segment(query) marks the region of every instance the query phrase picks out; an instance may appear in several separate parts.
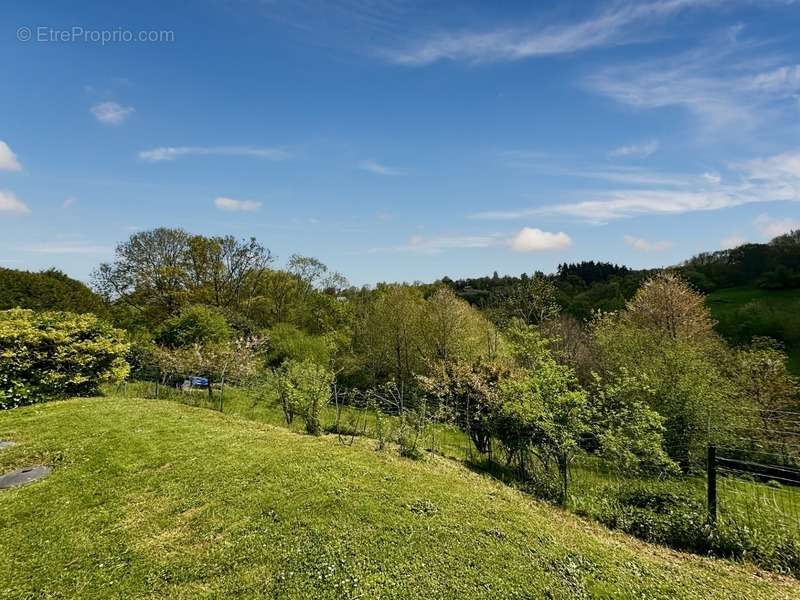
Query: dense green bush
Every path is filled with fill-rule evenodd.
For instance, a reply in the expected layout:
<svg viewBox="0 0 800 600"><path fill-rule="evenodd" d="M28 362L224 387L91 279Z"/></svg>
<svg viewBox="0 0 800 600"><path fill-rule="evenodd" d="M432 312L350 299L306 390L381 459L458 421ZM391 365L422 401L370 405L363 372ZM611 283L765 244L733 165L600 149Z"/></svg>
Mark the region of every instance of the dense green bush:
<svg viewBox="0 0 800 600"><path fill-rule="evenodd" d="M123 333L91 314L78 314L62 312L36 312L25 309L13 309L0 312L0 408L8 408L62 397L95 393L99 384L123 380L128 373L129 367L125 359L128 347Z"/></svg>
<svg viewBox="0 0 800 600"><path fill-rule="evenodd" d="M226 342L231 336L231 329L224 315L215 309L200 305L193 305L183 308L180 313L166 321L158 337L158 341L162 344L171 347L180 347L195 344Z"/></svg>
<svg viewBox="0 0 800 600"><path fill-rule="evenodd" d="M0 268L0 310L15 308L26 308L34 310L63 310L79 313L92 313L104 316L108 313L108 306L101 297L94 293L84 284L54 269L40 272L31 272Z"/></svg>
<svg viewBox="0 0 800 600"><path fill-rule="evenodd" d="M276 366L281 364L287 360L312 361L318 364L330 364L333 348L332 340L325 336L313 335L304 331L289 323L281 323L268 330L269 346L267 354L267 363Z"/></svg>
<svg viewBox="0 0 800 600"><path fill-rule="evenodd" d="M705 503L694 493L677 485L675 481L666 480L661 482L639 483L623 487L614 497L605 497L578 511L600 521L611 528L618 529L648 542L661 544L680 550L703 554L749 561L769 569L796 576L800 575L800 543L779 527L767 525L756 527L744 524L734 516L720 520L713 525L708 522Z"/></svg>
<svg viewBox="0 0 800 600"><path fill-rule="evenodd" d="M276 381L278 392L286 423L291 424L295 415L299 415L304 421L306 430L309 434L318 435L322 434L321 416L322 408L329 403L334 376L330 370L311 361L301 361L289 360L276 371Z"/></svg>

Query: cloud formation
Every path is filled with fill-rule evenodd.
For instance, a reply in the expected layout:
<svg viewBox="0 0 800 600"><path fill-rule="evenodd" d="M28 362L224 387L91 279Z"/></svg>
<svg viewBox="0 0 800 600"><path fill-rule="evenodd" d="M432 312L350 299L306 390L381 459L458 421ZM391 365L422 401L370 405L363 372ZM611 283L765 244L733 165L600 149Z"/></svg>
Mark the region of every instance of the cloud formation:
<svg viewBox="0 0 800 600"><path fill-rule="evenodd" d="M524 227L512 237L510 244L512 249L518 252L535 252L556 250L568 248L572 245L572 239L567 234L562 232L554 233L541 230L537 228Z"/></svg>
<svg viewBox="0 0 800 600"><path fill-rule="evenodd" d="M13 192L6 190L0 190L0 214L7 213L5 214L22 215L30 213L30 210L26 204L17 198Z"/></svg>
<svg viewBox="0 0 800 600"><path fill-rule="evenodd" d="M445 250L485 248L501 245L505 239L499 234L475 235L447 235L430 237L416 234L411 236L406 244L384 247L369 248L368 253L403 252L426 254L438 254Z"/></svg>
<svg viewBox="0 0 800 600"><path fill-rule="evenodd" d="M238 200L226 197L217 197L214 202L214 204L218 209L229 212L253 212L258 210L262 206L261 202L249 200Z"/></svg>
<svg viewBox="0 0 800 600"><path fill-rule="evenodd" d="M732 249L747 243L746 239L740 235L735 234L722 239L720 245L723 250Z"/></svg>
<svg viewBox="0 0 800 600"><path fill-rule="evenodd" d="M641 252L660 252L669 248L674 244L670 241L663 240L661 241L650 241L644 238L627 235L625 235L624 240L625 244L635 250Z"/></svg>
<svg viewBox="0 0 800 600"><path fill-rule="evenodd" d="M800 230L800 220L791 218L773 218L766 214L761 214L754 220L754 224L761 235L767 238L771 239L779 236L794 230Z"/></svg>
<svg viewBox="0 0 800 600"><path fill-rule="evenodd" d="M654 177L652 186L589 192L582 192L588 199L572 202L547 204L543 206L504 211L487 211L470 215L472 219L487 220L514 220L540 215L562 215L596 223L643 215L674 214L718 210L747 204L786 201L800 201L800 151L731 164L729 168L738 175L736 182L722 184L713 176L688 175L665 178L661 185Z"/></svg>
<svg viewBox="0 0 800 600"><path fill-rule="evenodd" d="M645 158L655 153L658 149L660 145L657 139L652 139L645 142L620 146L612 151L610 155L617 157L622 157Z"/></svg>
<svg viewBox="0 0 800 600"><path fill-rule="evenodd" d="M509 248L518 252L538 252L565 249L572 245L572 239L564 232L552 233L535 228L525 227L513 234L495 232L484 234L429 236L418 234L412 235L407 243L393 246L369 248L368 253L401 253L438 254L444 251L464 249L499 248Z"/></svg>
<svg viewBox="0 0 800 600"><path fill-rule="evenodd" d="M0 170L11 171L21 171L22 167L17 158L16 154L14 153L6 142L0 140Z"/></svg>
<svg viewBox="0 0 800 600"><path fill-rule="evenodd" d="M587 49L625 43L634 40L634 26L660 20L684 10L698 6L717 4L717 0L657 0L645 3L631 1L613 4L611 8L583 21L535 27L509 27L480 31L467 31L438 33L418 40L404 48L384 50L381 55L392 63L409 66L423 66L443 60L463 61L473 63L511 61L534 57L573 53Z"/></svg>
<svg viewBox="0 0 800 600"><path fill-rule="evenodd" d="M360 161L357 165L359 169L367 171L376 174L386 176L399 176L408 174L408 170L403 168L388 166L371 159Z"/></svg>
<svg viewBox="0 0 800 600"><path fill-rule="evenodd" d="M100 122L105 124L116 125L122 124L135 110L132 106L123 106L115 102L102 102L94 105L90 108L91 114Z"/></svg>
<svg viewBox="0 0 800 600"><path fill-rule="evenodd" d="M759 125L784 116L795 114L800 86L800 64L794 64L791 58L774 54L759 54L756 42L741 42L736 39L739 30L735 29L729 39L713 39L707 45L680 54L607 66L595 71L583 81L590 91L612 98L622 104L641 109L682 108L694 117L703 133L729 133L732 125L738 133L743 129L754 129Z"/></svg>
<svg viewBox="0 0 800 600"><path fill-rule="evenodd" d="M274 161L279 161L287 159L291 156L289 152L283 149L277 148L242 146L215 146L211 147L197 146L182 146L180 147L159 147L139 152L138 158L144 161L151 162L172 161L183 156L237 156L259 158Z"/></svg>

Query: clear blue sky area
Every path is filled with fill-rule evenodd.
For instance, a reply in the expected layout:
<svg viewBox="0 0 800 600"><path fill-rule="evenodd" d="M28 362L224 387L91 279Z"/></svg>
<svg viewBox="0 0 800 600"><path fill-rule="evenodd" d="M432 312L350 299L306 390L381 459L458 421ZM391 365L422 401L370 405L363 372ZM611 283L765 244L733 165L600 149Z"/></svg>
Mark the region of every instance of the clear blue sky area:
<svg viewBox="0 0 800 600"><path fill-rule="evenodd" d="M53 266L84 280L131 232L161 226L178 226L197 233L257 237L283 262L293 252L317 257L355 283L554 270L560 262L596 259L643 267L673 264L698 252L769 239L800 224L800 2L788 0L659 0L632 2L474 2L198 0L191 2L39 2L8 0L0 4L0 266L36 270Z"/></svg>

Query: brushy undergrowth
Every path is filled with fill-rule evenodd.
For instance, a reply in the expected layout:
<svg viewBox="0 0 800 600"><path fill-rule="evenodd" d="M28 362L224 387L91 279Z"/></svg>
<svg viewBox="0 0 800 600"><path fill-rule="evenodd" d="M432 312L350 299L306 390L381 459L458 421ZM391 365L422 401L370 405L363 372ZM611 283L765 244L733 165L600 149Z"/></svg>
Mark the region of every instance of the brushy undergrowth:
<svg viewBox="0 0 800 600"><path fill-rule="evenodd" d="M778 525L754 527L733 516L719 519L713 525L709 523L705 503L692 492L682 488L675 482L667 480L653 483L636 483L622 487L617 493L598 498L592 503L583 502L578 509L579 513L597 520L611 528L620 530L645 541L699 554L750 561L762 567L800 578L800 542Z"/></svg>

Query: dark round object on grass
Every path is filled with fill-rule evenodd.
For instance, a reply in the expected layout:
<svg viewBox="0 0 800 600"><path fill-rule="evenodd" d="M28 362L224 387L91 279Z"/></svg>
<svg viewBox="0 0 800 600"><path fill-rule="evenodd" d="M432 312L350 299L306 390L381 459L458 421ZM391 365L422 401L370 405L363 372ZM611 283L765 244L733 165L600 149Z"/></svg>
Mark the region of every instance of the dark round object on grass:
<svg viewBox="0 0 800 600"><path fill-rule="evenodd" d="M26 485L43 478L50 474L52 470L50 466L38 465L40 466L27 467L10 472L4 475L0 476L0 489L6 489Z"/></svg>

